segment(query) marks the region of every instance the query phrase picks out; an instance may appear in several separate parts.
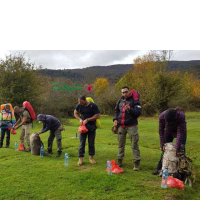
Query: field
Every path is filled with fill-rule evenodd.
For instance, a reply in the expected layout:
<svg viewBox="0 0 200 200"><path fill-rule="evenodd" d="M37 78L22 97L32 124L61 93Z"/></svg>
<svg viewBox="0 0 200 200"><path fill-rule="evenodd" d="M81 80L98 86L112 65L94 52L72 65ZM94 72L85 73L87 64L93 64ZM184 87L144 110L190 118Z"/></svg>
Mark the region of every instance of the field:
<svg viewBox="0 0 200 200"><path fill-rule="evenodd" d="M126 150L123 169L124 173L120 175L113 174L112 176L108 176L106 172L106 163L107 159L117 159L118 146L117 135L112 134L111 130L112 124L112 117L108 116L101 116L102 127L97 130L96 139L96 165L90 165L88 158L88 148L86 145L86 154L84 160L84 165L80 167L77 165L78 157L78 153L79 139L74 137L79 125L77 120L71 119L69 124L65 126L66 130L62 134L63 152L61 158L56 158L56 142L54 139L53 155L41 158L30 154L31 153L15 151L13 146L16 140L19 144L20 129L17 135L11 135L11 142L9 150L5 148L5 138L4 141L4 147L0 149L0 175L1 179L0 194L0 199L14 199L18 200L25 199L35 200L44 199L58 200L62 199L66 200L83 199L132 199L136 200L149 199L160 200L162 199L167 200L190 199L195 200L200 199L200 126L199 128L200 113L188 113L186 115L188 132L186 150L187 154L194 162L196 174L196 181L191 189L187 184L184 191L170 188L164 189L160 188L161 178L150 174L155 170L158 161L160 157L158 130L158 117L150 118L139 118L139 134L140 138L139 145L141 153L141 171L133 171L132 154L130 140L127 134ZM64 152L69 152L69 166L64 167ZM47 145L47 141L49 133L48 132L41 135L46 151ZM32 132L38 132L42 125L35 121Z"/></svg>

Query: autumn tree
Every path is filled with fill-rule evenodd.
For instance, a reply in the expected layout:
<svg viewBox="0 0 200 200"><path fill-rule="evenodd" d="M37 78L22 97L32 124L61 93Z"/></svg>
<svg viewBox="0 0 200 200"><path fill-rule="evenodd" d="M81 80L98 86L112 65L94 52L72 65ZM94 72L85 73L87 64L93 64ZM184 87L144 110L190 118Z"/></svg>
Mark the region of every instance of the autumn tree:
<svg viewBox="0 0 200 200"><path fill-rule="evenodd" d="M94 90L96 96L100 96L102 94L107 90L109 83L107 79L105 78L97 78L94 84L95 87Z"/></svg>

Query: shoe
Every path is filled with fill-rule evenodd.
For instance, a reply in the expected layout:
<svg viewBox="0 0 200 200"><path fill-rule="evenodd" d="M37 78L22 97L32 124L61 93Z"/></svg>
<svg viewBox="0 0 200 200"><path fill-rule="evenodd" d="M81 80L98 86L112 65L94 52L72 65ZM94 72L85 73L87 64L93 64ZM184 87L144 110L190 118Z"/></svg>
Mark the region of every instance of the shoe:
<svg viewBox="0 0 200 200"><path fill-rule="evenodd" d="M135 161L133 170L135 171L139 171L140 169L140 162L136 162Z"/></svg>
<svg viewBox="0 0 200 200"><path fill-rule="evenodd" d="M79 157L78 165L81 166L83 165L83 157Z"/></svg>
<svg viewBox="0 0 200 200"><path fill-rule="evenodd" d="M24 151L24 144L20 143L19 142L20 148L19 146L18 151Z"/></svg>
<svg viewBox="0 0 200 200"><path fill-rule="evenodd" d="M95 162L94 157L93 155L91 156L89 156L89 162L92 164L96 164L96 160Z"/></svg>
<svg viewBox="0 0 200 200"><path fill-rule="evenodd" d="M160 170L158 170L156 169L153 173L152 171L152 175L159 175L160 174Z"/></svg>
<svg viewBox="0 0 200 200"><path fill-rule="evenodd" d="M30 152L31 150L32 149L28 148L24 151L26 152Z"/></svg>
<svg viewBox="0 0 200 200"><path fill-rule="evenodd" d="M6 145L5 148L9 148L9 145Z"/></svg>
<svg viewBox="0 0 200 200"><path fill-rule="evenodd" d="M4 146L0 145L0 149L1 148Z"/></svg>
<svg viewBox="0 0 200 200"><path fill-rule="evenodd" d="M122 163L123 160L122 159L118 159L118 161L117 165L120 167L122 167L123 164Z"/></svg>
<svg viewBox="0 0 200 200"><path fill-rule="evenodd" d="M60 157L61 156L61 152L58 152L56 156L56 157Z"/></svg>

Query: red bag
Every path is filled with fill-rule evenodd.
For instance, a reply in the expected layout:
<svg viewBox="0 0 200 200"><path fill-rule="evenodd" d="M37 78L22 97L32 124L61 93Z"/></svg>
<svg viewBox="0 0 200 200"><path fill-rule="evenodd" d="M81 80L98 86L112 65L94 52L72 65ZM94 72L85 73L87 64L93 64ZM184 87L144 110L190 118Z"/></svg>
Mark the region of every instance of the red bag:
<svg viewBox="0 0 200 200"><path fill-rule="evenodd" d="M171 187L172 188L178 188L182 190L184 190L184 186L183 181L180 180L176 178L174 178L170 176L169 176L167 180L167 186Z"/></svg>
<svg viewBox="0 0 200 200"><path fill-rule="evenodd" d="M112 166L112 173L119 174L123 173L123 170L116 164L115 160L111 160Z"/></svg>
<svg viewBox="0 0 200 200"><path fill-rule="evenodd" d="M84 124L80 126L78 130L78 131L80 134L84 134L84 133L88 132L88 130Z"/></svg>
<svg viewBox="0 0 200 200"><path fill-rule="evenodd" d="M31 105L28 101L24 101L26 102L23 102L23 107L27 108L25 109L28 110L29 113L31 117L31 118L33 122L36 118L36 115Z"/></svg>
<svg viewBox="0 0 200 200"><path fill-rule="evenodd" d="M13 129L11 133L12 134L14 135L17 134L17 133L15 129Z"/></svg>

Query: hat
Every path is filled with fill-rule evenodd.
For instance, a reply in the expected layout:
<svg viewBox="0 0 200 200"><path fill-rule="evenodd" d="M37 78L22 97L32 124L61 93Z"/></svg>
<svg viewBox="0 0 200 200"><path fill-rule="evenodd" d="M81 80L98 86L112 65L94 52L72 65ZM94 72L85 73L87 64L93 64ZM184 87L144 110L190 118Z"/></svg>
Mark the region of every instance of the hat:
<svg viewBox="0 0 200 200"><path fill-rule="evenodd" d="M113 134L118 134L118 127L117 126L113 126L111 130Z"/></svg>

